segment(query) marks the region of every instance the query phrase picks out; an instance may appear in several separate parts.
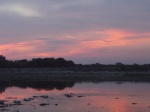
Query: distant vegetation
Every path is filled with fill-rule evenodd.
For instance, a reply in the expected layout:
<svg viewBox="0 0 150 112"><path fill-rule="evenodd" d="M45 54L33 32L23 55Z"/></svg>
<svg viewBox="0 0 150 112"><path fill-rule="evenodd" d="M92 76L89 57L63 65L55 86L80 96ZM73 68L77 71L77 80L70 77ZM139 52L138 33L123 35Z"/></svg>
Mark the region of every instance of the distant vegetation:
<svg viewBox="0 0 150 112"><path fill-rule="evenodd" d="M15 61L10 60L6 60L5 56L1 55L0 56L0 68L63 68L71 70L80 71L119 71L132 72L130 71L140 72L144 71L145 72L149 72L150 70L150 64L146 64L140 65L138 64L126 65L119 62L115 64L110 64L108 65L96 63L96 64L83 65L81 64L76 64L72 61L70 60L68 61L63 58L56 58L58 59L52 58L34 58L31 60L24 59L20 60L13 60Z"/></svg>
<svg viewBox="0 0 150 112"><path fill-rule="evenodd" d="M68 61L64 60L66 59L60 58L56 58L58 59L52 58L42 58L44 59L40 58L34 58L31 60L26 60L26 59L11 61L13 60L6 60L6 58L4 56L0 55L0 68L30 68L34 67L38 68L53 67L73 67L75 66L74 62L70 60Z"/></svg>

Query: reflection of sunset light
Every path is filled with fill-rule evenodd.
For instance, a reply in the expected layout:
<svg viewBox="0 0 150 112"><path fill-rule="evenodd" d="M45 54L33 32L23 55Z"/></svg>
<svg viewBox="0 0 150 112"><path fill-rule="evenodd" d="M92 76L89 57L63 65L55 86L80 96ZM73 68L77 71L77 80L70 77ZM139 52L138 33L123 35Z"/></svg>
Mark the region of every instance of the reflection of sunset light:
<svg viewBox="0 0 150 112"><path fill-rule="evenodd" d="M57 104L59 100L60 107L56 107L61 110L66 104L68 104L71 110L76 110L77 112L76 108L80 110L84 108L88 110L89 111L93 111L98 112L96 111L109 112L122 112L135 111L142 110L146 112L149 108L144 107L149 104L149 98L149 91L145 91L150 89L148 84L142 83L136 84L124 83L120 85L118 85L114 83L102 83L96 84L84 83L80 83L82 84L77 84L72 88L66 88L60 91L56 89L50 90L42 89L38 92L38 88L33 88L35 89L29 88L23 89L15 87L9 88L6 89L5 92L0 95L0 100L7 98L8 96L13 97L17 97L17 100L21 100L21 101L25 98L30 98L34 96L48 95L50 98L54 98L54 101L48 100L53 104L56 100ZM70 99L67 98L63 95L68 93L72 93L74 94L72 98ZM85 97L78 98L78 95L85 96ZM138 104L136 105L131 104L134 102ZM43 100L40 97L39 100ZM68 110L68 107L64 108ZM130 96L132 95L137 95L135 96ZM15 99L11 99L9 100L13 100ZM132 89L135 88L134 90Z"/></svg>

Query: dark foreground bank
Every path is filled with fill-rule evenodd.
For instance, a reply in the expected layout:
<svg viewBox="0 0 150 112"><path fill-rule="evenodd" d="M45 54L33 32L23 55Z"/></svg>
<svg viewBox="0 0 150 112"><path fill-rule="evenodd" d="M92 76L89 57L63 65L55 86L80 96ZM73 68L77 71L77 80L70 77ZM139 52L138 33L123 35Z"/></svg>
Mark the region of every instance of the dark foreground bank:
<svg viewBox="0 0 150 112"><path fill-rule="evenodd" d="M38 80L43 81L150 81L150 72L113 72L103 71L97 72L99 71L93 72L95 71L84 72L80 71L76 71L58 70L60 69L53 70L46 68L41 69L35 68L31 68L29 69L0 69L0 81L40 81Z"/></svg>

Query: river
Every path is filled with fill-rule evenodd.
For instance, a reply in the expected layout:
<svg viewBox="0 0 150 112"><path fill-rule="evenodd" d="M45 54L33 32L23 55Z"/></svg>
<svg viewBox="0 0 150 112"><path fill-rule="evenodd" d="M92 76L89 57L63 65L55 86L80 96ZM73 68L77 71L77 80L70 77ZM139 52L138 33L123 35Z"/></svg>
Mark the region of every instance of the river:
<svg viewBox="0 0 150 112"><path fill-rule="evenodd" d="M41 83L42 86L36 84L31 86L32 85L23 85L23 84L19 86L17 85L10 85L4 86L2 83L0 86L1 93L0 94L0 99L1 101L5 100L4 102L6 106L0 106L0 111L23 112L150 112L150 83L146 82L52 82L54 83L43 84ZM21 103L19 104L15 104L14 101L20 101ZM23 101L26 99L30 99L28 98L32 98L32 99L28 101Z"/></svg>

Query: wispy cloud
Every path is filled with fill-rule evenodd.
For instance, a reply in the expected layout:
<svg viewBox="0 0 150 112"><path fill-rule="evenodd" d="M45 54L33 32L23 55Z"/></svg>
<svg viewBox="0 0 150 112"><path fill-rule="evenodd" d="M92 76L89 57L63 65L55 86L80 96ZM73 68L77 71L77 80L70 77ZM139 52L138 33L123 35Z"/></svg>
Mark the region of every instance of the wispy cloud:
<svg viewBox="0 0 150 112"><path fill-rule="evenodd" d="M150 60L145 57L150 57L150 53L148 52L150 47L150 6L149 8L150 0L138 0L134 1L128 0L66 0L2 0L0 2L0 53L9 57L14 58L18 58L47 57L66 57L80 62L80 61L85 63L90 61L93 62L99 61L107 62L114 62L118 60L123 60L127 62L133 62L132 59L139 62L139 58L145 60Z"/></svg>
<svg viewBox="0 0 150 112"><path fill-rule="evenodd" d="M33 9L20 4L10 4L6 5L1 5L0 8L0 12L8 13L13 14L17 14L21 16L30 17L35 17L40 16L40 13Z"/></svg>

